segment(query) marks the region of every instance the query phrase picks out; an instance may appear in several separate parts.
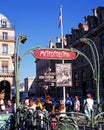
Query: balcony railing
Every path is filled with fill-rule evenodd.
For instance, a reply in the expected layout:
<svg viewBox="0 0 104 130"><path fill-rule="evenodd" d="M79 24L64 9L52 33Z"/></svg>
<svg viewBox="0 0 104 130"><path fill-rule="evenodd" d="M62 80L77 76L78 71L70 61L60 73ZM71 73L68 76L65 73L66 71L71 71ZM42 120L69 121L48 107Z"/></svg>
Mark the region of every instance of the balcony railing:
<svg viewBox="0 0 104 130"><path fill-rule="evenodd" d="M12 70L10 70L6 72L2 72L2 70L0 70L0 77L13 77L14 75L14 71Z"/></svg>
<svg viewBox="0 0 104 130"><path fill-rule="evenodd" d="M8 38L3 38L1 34L0 37L0 41L15 41L15 37L13 36L8 36Z"/></svg>
<svg viewBox="0 0 104 130"><path fill-rule="evenodd" d="M10 25L1 25L0 23L0 29L7 29L5 30L9 29L13 29L14 31L15 27L16 26L12 25L8 26Z"/></svg>

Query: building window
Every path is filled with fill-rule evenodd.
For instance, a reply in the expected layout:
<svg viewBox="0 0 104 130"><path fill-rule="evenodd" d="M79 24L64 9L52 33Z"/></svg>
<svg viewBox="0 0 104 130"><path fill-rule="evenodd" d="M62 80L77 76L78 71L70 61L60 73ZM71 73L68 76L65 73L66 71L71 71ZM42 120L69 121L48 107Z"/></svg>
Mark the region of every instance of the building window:
<svg viewBox="0 0 104 130"><path fill-rule="evenodd" d="M78 86L78 74L76 73L74 74L75 84L75 90Z"/></svg>
<svg viewBox="0 0 104 130"><path fill-rule="evenodd" d="M101 45L101 51L104 52L104 35L103 33L100 37Z"/></svg>
<svg viewBox="0 0 104 130"><path fill-rule="evenodd" d="M86 81L86 71L82 71L82 80L85 81Z"/></svg>
<svg viewBox="0 0 104 130"><path fill-rule="evenodd" d="M2 73L8 73L8 61L2 61Z"/></svg>
<svg viewBox="0 0 104 130"><path fill-rule="evenodd" d="M3 32L2 34L2 38L3 40L7 40L8 38L8 33L7 32Z"/></svg>
<svg viewBox="0 0 104 130"><path fill-rule="evenodd" d="M2 52L3 54L7 54L8 52L8 45L7 44L3 44L2 47Z"/></svg>
<svg viewBox="0 0 104 130"><path fill-rule="evenodd" d="M95 16L93 19L93 27L96 27L98 23L98 20Z"/></svg>
<svg viewBox="0 0 104 130"><path fill-rule="evenodd" d="M104 89L104 64L102 68L103 69L102 72L102 78L103 84L102 82L103 86Z"/></svg>
<svg viewBox="0 0 104 130"><path fill-rule="evenodd" d="M85 48L83 46L81 49L81 53L85 54ZM83 62L83 57L81 57L81 61Z"/></svg>
<svg viewBox="0 0 104 130"><path fill-rule="evenodd" d="M99 13L99 21L102 22L102 13Z"/></svg>
<svg viewBox="0 0 104 130"><path fill-rule="evenodd" d="M1 22L2 28L6 28L7 26L7 21L1 20Z"/></svg>
<svg viewBox="0 0 104 130"><path fill-rule="evenodd" d="M89 21L88 24L89 30L91 30L91 21Z"/></svg>

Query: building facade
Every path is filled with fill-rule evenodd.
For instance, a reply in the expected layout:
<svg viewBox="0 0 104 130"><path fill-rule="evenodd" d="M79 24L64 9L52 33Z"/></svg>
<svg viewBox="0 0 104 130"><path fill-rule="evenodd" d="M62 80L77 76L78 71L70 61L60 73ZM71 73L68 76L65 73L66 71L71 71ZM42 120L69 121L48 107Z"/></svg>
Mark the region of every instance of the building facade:
<svg viewBox="0 0 104 130"><path fill-rule="evenodd" d="M12 25L10 21L2 14L0 14L0 97L6 99L4 100L10 99L12 95L11 94L11 87L14 86L14 67L12 61L12 57L14 52L15 36L15 29Z"/></svg>
<svg viewBox="0 0 104 130"><path fill-rule="evenodd" d="M95 44L97 48L99 56L100 64L100 68L99 66L100 72L100 78L99 76L100 84L100 96L103 97L104 93L104 7L93 8L93 15L89 15L84 17L85 21L84 23L80 23L78 24L78 28L72 28L72 33L73 34L69 35L69 46L74 46L72 47L76 48L86 55L90 60L92 63L93 65L93 59L91 49L88 45L83 45L83 43L77 41L80 40L78 39L85 37L83 38L88 38L92 40ZM97 90L95 82L93 78L93 74L91 68L91 67L87 61L81 56L76 59L77 60L72 61L73 71L73 85L72 89L73 93L77 94L84 97L87 95L85 94L89 92L94 96L92 97L96 97L96 92Z"/></svg>
<svg viewBox="0 0 104 130"><path fill-rule="evenodd" d="M24 91L28 93L30 97L31 96L35 96L36 92L35 88L36 84L35 79L34 77L28 77L24 79Z"/></svg>

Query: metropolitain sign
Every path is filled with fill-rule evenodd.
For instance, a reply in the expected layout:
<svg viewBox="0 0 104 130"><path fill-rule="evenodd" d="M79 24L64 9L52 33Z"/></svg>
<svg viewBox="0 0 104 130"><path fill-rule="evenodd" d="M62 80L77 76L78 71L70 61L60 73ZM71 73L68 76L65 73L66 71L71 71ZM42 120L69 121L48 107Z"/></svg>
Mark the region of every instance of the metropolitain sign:
<svg viewBox="0 0 104 130"><path fill-rule="evenodd" d="M67 49L38 49L34 50L34 56L38 59L58 59L63 60L61 59L66 60L72 60L76 58L76 53Z"/></svg>

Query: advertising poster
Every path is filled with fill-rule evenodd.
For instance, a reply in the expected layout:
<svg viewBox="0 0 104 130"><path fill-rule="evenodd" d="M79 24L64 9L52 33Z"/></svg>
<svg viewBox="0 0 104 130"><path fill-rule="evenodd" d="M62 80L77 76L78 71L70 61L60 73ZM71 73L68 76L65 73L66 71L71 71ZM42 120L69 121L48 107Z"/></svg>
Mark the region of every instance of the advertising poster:
<svg viewBox="0 0 104 130"><path fill-rule="evenodd" d="M57 86L61 87L65 86L66 87L71 87L72 85L72 68L70 63L66 64L67 63L63 64L56 64L56 86L59 87Z"/></svg>

